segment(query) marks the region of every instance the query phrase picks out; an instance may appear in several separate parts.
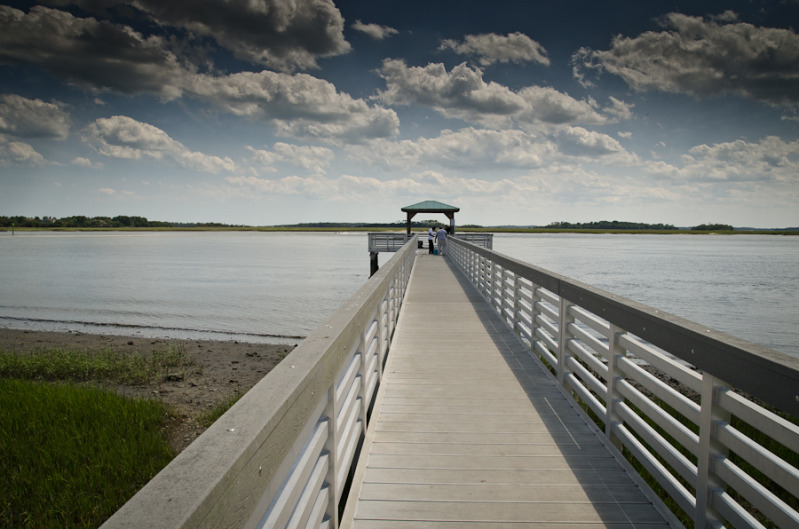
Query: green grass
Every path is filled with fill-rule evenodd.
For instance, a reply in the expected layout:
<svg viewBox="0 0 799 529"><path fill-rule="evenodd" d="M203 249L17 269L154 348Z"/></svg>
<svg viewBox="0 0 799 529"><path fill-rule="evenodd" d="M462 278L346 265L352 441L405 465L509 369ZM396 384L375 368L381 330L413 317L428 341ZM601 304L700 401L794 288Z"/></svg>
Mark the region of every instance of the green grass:
<svg viewBox="0 0 799 529"><path fill-rule="evenodd" d="M172 411L160 401L124 398L99 386L112 383L130 384L160 382L169 374L194 369L194 363L180 347L170 347L147 355L109 350L98 351L60 348L43 349L26 354L0 350L0 504L0 527L41 528L96 528L174 458L163 433Z"/></svg>
<svg viewBox="0 0 799 529"><path fill-rule="evenodd" d="M0 350L0 377L50 381L65 380L83 382L147 383L161 379L171 373L183 373L194 364L182 347L171 347L154 351L147 355L143 355L106 349L102 350L89 350L65 348L43 349L26 354Z"/></svg>
<svg viewBox="0 0 799 529"><path fill-rule="evenodd" d="M97 527L174 457L162 435L162 429L170 412L161 402L153 400L127 399L99 388L22 380L0 379L0 527L32 528Z"/></svg>

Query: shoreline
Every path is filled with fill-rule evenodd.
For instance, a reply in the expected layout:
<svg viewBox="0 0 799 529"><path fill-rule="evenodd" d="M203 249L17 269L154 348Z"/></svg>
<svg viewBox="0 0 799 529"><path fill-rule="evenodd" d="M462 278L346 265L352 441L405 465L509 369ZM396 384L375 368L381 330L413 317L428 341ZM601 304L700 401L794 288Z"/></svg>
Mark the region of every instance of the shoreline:
<svg viewBox="0 0 799 529"><path fill-rule="evenodd" d="M196 420L203 414L238 393L245 394L300 343L291 344L183 339L173 339L97 334L72 331L60 332L0 328L0 351L33 354L43 349L64 348L94 351L112 350L124 353L145 355L171 347L180 347L195 361L196 369L187 370L181 380L159 381L141 385L109 385L108 388L126 397L155 398L169 405L176 413L169 426L167 436L170 444L178 453L205 430Z"/></svg>

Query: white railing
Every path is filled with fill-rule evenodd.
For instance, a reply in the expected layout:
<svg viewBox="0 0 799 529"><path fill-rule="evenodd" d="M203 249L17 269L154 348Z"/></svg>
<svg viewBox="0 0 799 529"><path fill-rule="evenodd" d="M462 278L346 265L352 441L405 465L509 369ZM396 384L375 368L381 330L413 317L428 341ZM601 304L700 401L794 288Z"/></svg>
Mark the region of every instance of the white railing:
<svg viewBox="0 0 799 529"><path fill-rule="evenodd" d="M566 391L587 407L606 436L642 474L657 483L672 501L672 511L690 526L711 528L726 525L738 528L799 528L799 426L799 360L727 335L513 259L454 239L447 254L530 349L550 368ZM769 411L754 399L780 411Z"/></svg>
<svg viewBox="0 0 799 529"><path fill-rule="evenodd" d="M459 232L456 236L458 239L463 240L490 250L493 249L493 233L473 232Z"/></svg>
<svg viewBox="0 0 799 529"><path fill-rule="evenodd" d="M410 236L405 233L389 232L374 232L368 234L368 241L369 251L374 253L379 252L394 252L401 248L409 238L417 238L417 244L421 243L422 247L426 248L428 235L426 231L413 233ZM472 243L487 249L493 249L493 233L471 232L465 233L458 233L455 237Z"/></svg>
<svg viewBox="0 0 799 529"><path fill-rule="evenodd" d="M200 527L255 528L336 528L345 489L370 417L370 406L382 375L383 367L416 254L416 242L404 246L385 266L266 376L106 522L102 528L195 528Z"/></svg>
<svg viewBox="0 0 799 529"><path fill-rule="evenodd" d="M410 238L416 238L417 234L413 234L409 235L404 232L373 232L368 234L368 240L369 252L375 253L380 252L395 252L402 248Z"/></svg>

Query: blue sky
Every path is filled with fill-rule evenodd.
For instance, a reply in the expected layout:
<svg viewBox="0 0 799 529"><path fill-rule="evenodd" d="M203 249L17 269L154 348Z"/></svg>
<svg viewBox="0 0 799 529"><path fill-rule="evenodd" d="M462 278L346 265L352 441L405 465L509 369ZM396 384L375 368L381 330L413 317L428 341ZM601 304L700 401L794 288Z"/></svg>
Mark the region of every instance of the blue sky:
<svg viewBox="0 0 799 529"><path fill-rule="evenodd" d="M687 226L711 222L763 228L799 225L799 0L550 2L523 0L472 1L196 0L176 3L154 0L56 0L0 3L0 216L139 215L154 220L262 225L317 221L386 222L402 219L401 207L432 198L461 208L457 223L543 225L558 221L626 220Z"/></svg>

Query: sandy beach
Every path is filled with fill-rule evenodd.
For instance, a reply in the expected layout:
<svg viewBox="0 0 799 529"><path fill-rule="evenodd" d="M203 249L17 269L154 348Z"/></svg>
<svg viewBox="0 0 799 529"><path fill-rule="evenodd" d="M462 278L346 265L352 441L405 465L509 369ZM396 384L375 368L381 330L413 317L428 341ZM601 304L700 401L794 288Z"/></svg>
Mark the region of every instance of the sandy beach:
<svg viewBox="0 0 799 529"><path fill-rule="evenodd" d="M147 385L117 386L113 388L122 395L156 398L170 405L177 414L168 427L167 435L171 446L179 452L205 430L195 421L203 412L228 399L237 392L245 393L262 378L296 346L281 344L258 344L229 341L205 341L160 339L88 334L73 332L44 332L21 330L0 329L0 350L34 354L38 350L57 347L90 350L104 350L108 349L143 354L179 345L196 363L174 380L157 382Z"/></svg>

